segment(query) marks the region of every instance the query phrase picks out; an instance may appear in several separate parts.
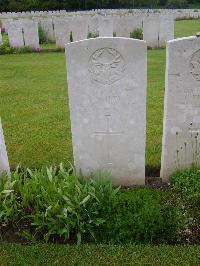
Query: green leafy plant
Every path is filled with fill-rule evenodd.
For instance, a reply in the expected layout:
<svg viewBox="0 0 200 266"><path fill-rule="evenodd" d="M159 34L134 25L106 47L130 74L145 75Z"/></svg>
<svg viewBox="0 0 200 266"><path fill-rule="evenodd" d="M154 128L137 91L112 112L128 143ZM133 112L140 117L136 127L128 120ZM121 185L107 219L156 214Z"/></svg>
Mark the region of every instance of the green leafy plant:
<svg viewBox="0 0 200 266"><path fill-rule="evenodd" d="M45 44L49 43L49 40L47 34L43 29L41 25L39 24L38 28L39 40L40 45L41 44Z"/></svg>
<svg viewBox="0 0 200 266"><path fill-rule="evenodd" d="M139 39L139 40L143 40L143 32L141 28L137 28L133 30L134 31L130 33L130 38Z"/></svg>
<svg viewBox="0 0 200 266"><path fill-rule="evenodd" d="M54 240L59 237L65 240L77 239L77 244L81 243L83 237L89 234L95 239L94 230L100 225L105 222L104 218L100 214L100 210L106 203L118 190L112 188L111 180L100 175L96 176L92 175L87 179L82 177L78 177L72 167L67 170L61 163L59 167L51 167L33 171L29 169L22 171L18 168L16 172L12 174L11 181L3 179L0 187L1 199L0 197L1 211L1 225L8 225L11 223L17 225L26 223L30 226L22 229L22 236L30 236L28 230L32 231L38 237L47 241Z"/></svg>
<svg viewBox="0 0 200 266"><path fill-rule="evenodd" d="M88 39L92 38L96 38L100 36L99 35L98 33L88 32L88 36L87 37Z"/></svg>

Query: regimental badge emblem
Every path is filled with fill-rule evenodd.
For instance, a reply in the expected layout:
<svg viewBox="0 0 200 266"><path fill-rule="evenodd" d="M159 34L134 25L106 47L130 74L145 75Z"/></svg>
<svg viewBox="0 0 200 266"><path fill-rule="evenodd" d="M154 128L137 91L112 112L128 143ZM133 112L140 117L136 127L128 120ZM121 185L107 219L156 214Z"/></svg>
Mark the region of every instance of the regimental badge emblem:
<svg viewBox="0 0 200 266"><path fill-rule="evenodd" d="M89 60L89 70L91 77L92 80L103 85L110 85L122 79L125 74L125 63L124 59L120 53L116 50L112 48L101 48L94 52L91 56Z"/></svg>

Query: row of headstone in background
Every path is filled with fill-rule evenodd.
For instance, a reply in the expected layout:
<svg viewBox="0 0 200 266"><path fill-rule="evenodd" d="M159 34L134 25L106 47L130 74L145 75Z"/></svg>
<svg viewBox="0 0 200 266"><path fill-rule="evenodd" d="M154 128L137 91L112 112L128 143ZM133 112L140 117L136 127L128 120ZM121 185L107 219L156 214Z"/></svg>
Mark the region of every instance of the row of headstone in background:
<svg viewBox="0 0 200 266"><path fill-rule="evenodd" d="M10 46L13 47L17 48L30 47L36 50L40 49L39 42L38 28L38 24L36 21L30 20L26 19L28 20L23 19L25 20L14 20L14 21L10 23L8 30L8 34Z"/></svg>
<svg viewBox="0 0 200 266"><path fill-rule="evenodd" d="M51 18L33 20L29 19L15 20L8 22L7 29L11 46L16 47L30 46L35 49L39 49L38 25L45 31L49 40L52 41L56 40L57 47L64 48L66 43L70 42L72 35L73 41L83 40L88 38L88 34L91 34L90 38L95 36L104 37L113 37L114 34L117 37L125 37L129 38L134 29L138 28L143 29L144 39L150 47L164 47L167 41L174 38L174 22L173 17L152 15L148 16L106 16L95 15L91 17L82 16L66 17L56 17L52 20ZM32 38L28 39L28 38L32 33Z"/></svg>
<svg viewBox="0 0 200 266"><path fill-rule="evenodd" d="M86 175L92 172L101 171L110 171L115 185L145 184L145 147L146 125L146 82L147 78L146 65L147 58L146 46L143 41L121 38L100 38L67 44L66 48L68 83L72 136L74 159L76 169ZM166 82L164 113L164 125L162 151L161 176L167 182L171 174L178 169L188 168L195 164L200 165L200 94L199 90L200 82L200 38L190 37L170 41L167 47Z"/></svg>
<svg viewBox="0 0 200 266"><path fill-rule="evenodd" d="M174 19L193 18L200 18L200 10L198 9L94 9L96 10L83 11L67 12L66 10L48 11L42 11L20 12L4 12L0 13L0 18L21 18L40 17L44 17L63 16L84 15L93 15L98 14L111 15L115 14L122 15L132 14L137 15L146 14L150 14L173 15Z"/></svg>
<svg viewBox="0 0 200 266"><path fill-rule="evenodd" d="M10 170L8 158L6 148L4 137L2 125L1 122L1 118L0 120L0 174L7 173L8 177L10 174Z"/></svg>

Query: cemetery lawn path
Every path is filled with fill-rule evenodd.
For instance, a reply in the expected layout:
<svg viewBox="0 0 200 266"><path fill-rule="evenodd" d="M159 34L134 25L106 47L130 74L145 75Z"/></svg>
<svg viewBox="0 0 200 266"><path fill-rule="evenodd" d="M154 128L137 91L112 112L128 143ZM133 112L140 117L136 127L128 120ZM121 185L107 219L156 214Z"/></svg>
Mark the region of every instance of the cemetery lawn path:
<svg viewBox="0 0 200 266"><path fill-rule="evenodd" d="M159 246L141 245L136 246L134 245L119 246L115 245L82 245L78 247L77 246L61 245L50 244L26 245L25 246L13 244L0 244L0 265L54 265L76 265L80 266L93 265L152 265L199 265L200 261L200 246L169 246L163 245Z"/></svg>
<svg viewBox="0 0 200 266"><path fill-rule="evenodd" d="M7 55L0 57L0 110L11 167L15 168L20 161L24 167L39 167L48 164L72 161L72 152L69 111L67 93L67 87L64 53L43 53L41 54L29 54ZM147 153L146 157L148 169L158 169L160 165L163 105L164 81L165 59L165 50L148 51L148 97L147 126Z"/></svg>

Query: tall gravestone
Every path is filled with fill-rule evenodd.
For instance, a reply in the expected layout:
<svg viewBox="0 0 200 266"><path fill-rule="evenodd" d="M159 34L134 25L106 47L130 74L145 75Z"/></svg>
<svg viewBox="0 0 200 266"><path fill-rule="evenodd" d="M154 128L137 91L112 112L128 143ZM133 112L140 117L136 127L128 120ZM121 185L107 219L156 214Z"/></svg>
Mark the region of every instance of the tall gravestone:
<svg viewBox="0 0 200 266"><path fill-rule="evenodd" d="M122 38L98 38L72 43L67 45L66 50L68 77L68 84L72 133L73 147L75 166L78 172L80 169L85 176L92 171L107 171L111 172L114 184L129 186L135 184L144 184L145 180L145 147L146 125L146 111L147 49L144 41Z"/></svg>
<svg viewBox="0 0 200 266"><path fill-rule="evenodd" d="M46 18L44 19L40 19L39 24L42 29L45 33L46 35L48 40L51 41L55 41L55 36L53 27L53 23L52 18Z"/></svg>
<svg viewBox="0 0 200 266"><path fill-rule="evenodd" d="M154 48L160 47L159 46L159 33L160 23L160 19L158 15L150 15L145 18L143 24L143 38L147 43L148 46Z"/></svg>
<svg viewBox="0 0 200 266"><path fill-rule="evenodd" d="M200 164L200 38L194 37L188 37L169 41L167 47L166 79L165 92L164 122L163 135L162 154L161 171L161 176L166 182L171 174L178 169L187 168L194 164Z"/></svg>
<svg viewBox="0 0 200 266"><path fill-rule="evenodd" d="M167 42L167 41L175 39L174 38L174 20L172 16L168 15L166 16L160 16L159 31L159 47L165 47Z"/></svg>
<svg viewBox="0 0 200 266"><path fill-rule="evenodd" d="M54 21L54 29L55 33L56 45L58 48L64 48L66 44L70 42L70 30L69 23L70 23L69 19L65 18L54 18L53 23Z"/></svg>
<svg viewBox="0 0 200 266"><path fill-rule="evenodd" d="M114 33L113 25L113 21L112 17L102 17L102 15L99 19L99 37L113 37L113 31Z"/></svg>
<svg viewBox="0 0 200 266"><path fill-rule="evenodd" d="M24 39L25 45L26 47L30 47L36 50L38 50L40 48L39 41L38 27L38 23L36 21L29 19L25 20L23 20L23 27Z"/></svg>
<svg viewBox="0 0 200 266"><path fill-rule="evenodd" d="M15 21L11 22L9 27L8 32L9 43L11 47L18 48L23 48L24 46L24 41L22 28L22 24L20 20L13 20Z"/></svg>
<svg viewBox="0 0 200 266"><path fill-rule="evenodd" d="M73 41L77 41L87 39L89 23L88 24L88 19L85 15L85 17L81 16L76 16L71 20L70 27L70 31L72 32L73 40Z"/></svg>
<svg viewBox="0 0 200 266"><path fill-rule="evenodd" d="M1 122L1 118L0 121L0 175L6 173L8 175L10 175L10 171L8 159L6 148L5 142L4 139L3 130Z"/></svg>

